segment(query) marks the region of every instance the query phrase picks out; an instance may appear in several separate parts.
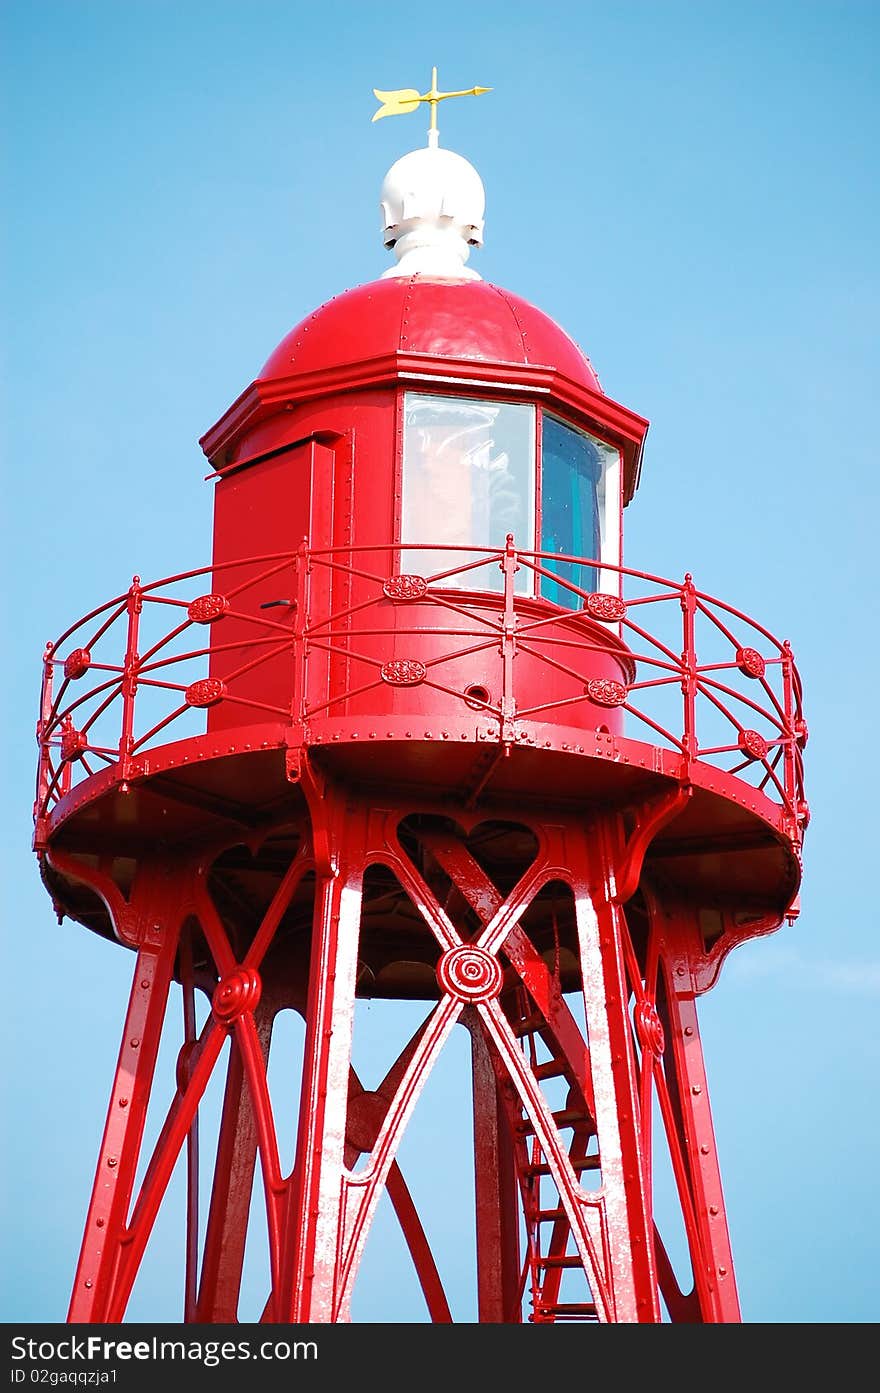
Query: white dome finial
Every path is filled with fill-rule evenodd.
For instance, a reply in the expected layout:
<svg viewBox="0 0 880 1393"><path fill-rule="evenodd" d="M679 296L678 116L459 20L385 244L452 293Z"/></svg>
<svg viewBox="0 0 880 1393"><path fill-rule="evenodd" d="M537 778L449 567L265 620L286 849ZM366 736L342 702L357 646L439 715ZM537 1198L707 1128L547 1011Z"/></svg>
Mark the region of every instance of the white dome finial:
<svg viewBox="0 0 880 1393"><path fill-rule="evenodd" d="M383 278L419 273L443 277L480 280L479 273L464 266L472 246L481 246L483 242L485 192L478 173L468 161L450 150L430 146L409 153L397 161L386 174L380 194L384 245L393 249L398 263L383 273Z"/></svg>
<svg viewBox="0 0 880 1393"><path fill-rule="evenodd" d="M383 182L380 198L385 246L394 249L397 264L384 272L382 278L415 274L474 280L482 279L477 272L465 267L472 246L483 245L485 194L480 177L468 161L451 151L440 149L436 115L439 101L458 96L479 95L492 89L481 87L448 93L437 90L437 68L433 67L431 90L421 95L417 89L373 90L381 105L371 120L416 110L422 101L431 104L431 118L427 147L405 155L392 166Z"/></svg>

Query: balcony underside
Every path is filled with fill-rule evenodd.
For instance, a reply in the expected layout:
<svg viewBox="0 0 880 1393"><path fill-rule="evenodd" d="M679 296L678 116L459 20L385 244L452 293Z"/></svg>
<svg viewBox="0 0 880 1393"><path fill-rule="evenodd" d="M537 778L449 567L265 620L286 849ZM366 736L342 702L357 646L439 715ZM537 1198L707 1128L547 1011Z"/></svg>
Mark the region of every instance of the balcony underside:
<svg viewBox="0 0 880 1393"><path fill-rule="evenodd" d="M135 764L123 786L119 765L82 780L53 810L45 838L49 851L65 852L86 866L107 865L123 889L139 861L160 851L241 844L253 848L253 872L270 882L278 873L268 852L262 873L260 843L295 837L306 816L305 800L296 780L296 765L306 748L316 770L383 807L400 810L401 819L414 812L485 814L486 819L522 820L537 825L559 815L619 810L635 820L643 803L676 786L690 783L693 796L652 842L645 865L653 880L704 916L710 935L712 923L760 924L790 914L800 879L800 863L781 808L745 781L696 760L689 765L675 752L621 737L521 722L509 746L498 741L497 726L476 720L428 732L405 727L369 732L339 721L310 731L307 747L295 727L262 725L158 747ZM113 938L108 915L91 890L44 862L44 876L59 909L98 932Z"/></svg>

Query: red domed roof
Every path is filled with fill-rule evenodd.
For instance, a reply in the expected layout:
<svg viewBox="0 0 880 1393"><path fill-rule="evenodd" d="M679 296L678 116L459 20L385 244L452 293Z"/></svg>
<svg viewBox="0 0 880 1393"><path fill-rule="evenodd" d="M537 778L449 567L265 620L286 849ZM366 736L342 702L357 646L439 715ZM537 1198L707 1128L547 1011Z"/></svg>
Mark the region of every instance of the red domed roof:
<svg viewBox="0 0 880 1393"><path fill-rule="evenodd" d="M483 281L434 280L417 275L376 280L349 290L329 300L292 329L267 360L258 377L262 381L364 361L392 353L422 353L440 357L551 368L592 391L603 391L594 370L580 348L550 317L519 296Z"/></svg>

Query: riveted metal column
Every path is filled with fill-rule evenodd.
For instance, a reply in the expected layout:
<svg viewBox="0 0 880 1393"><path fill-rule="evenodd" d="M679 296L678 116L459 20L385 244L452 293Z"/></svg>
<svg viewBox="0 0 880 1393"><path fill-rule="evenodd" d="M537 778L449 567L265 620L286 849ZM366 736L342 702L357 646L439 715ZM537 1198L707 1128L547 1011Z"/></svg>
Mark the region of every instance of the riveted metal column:
<svg viewBox="0 0 880 1393"><path fill-rule="evenodd" d="M697 933L686 912L679 914L666 913L662 919L665 1006L668 1028L666 1075L675 1081L670 1093L684 1147L690 1184L682 1205L689 1239L696 1291L704 1321L735 1323L741 1319L699 1028L690 962Z"/></svg>
<svg viewBox="0 0 880 1393"><path fill-rule="evenodd" d="M475 1012L467 1008L461 1017L471 1036L472 1053L478 1318L481 1323L517 1323L521 1318L519 1232L519 1200L513 1144L509 1125L499 1094L499 1085L489 1052L490 1047Z"/></svg>
<svg viewBox="0 0 880 1393"><path fill-rule="evenodd" d="M139 873L133 889L130 924L136 927L140 941L118 1059L68 1315L69 1322L102 1322L108 1319L134 1182L179 936L179 909L184 872L172 877L165 868L148 866Z"/></svg>
<svg viewBox="0 0 880 1393"><path fill-rule="evenodd" d="M589 828L582 841L572 833L573 863L578 873L574 886L583 985L607 1226L610 1278L616 1323L658 1321L659 1311L653 1256L651 1209L642 1159L637 1073L628 1012L629 995L621 942L621 911L613 899L613 869L618 840L610 826L600 821Z"/></svg>
<svg viewBox="0 0 880 1393"><path fill-rule="evenodd" d="M199 1128L196 1114L187 1137L186 1150L187 1184L185 1276L184 1285L184 1319L190 1322L196 1320L199 1235ZM186 1088L189 1062L196 1043L197 1035L191 935L185 931L180 935L179 966L183 998L184 1043L178 1058L178 1088L182 1091Z"/></svg>
<svg viewBox="0 0 880 1393"><path fill-rule="evenodd" d="M238 1318L238 1306L257 1155L257 1129L252 1100L240 1051L233 1038L229 1058L210 1205L201 1269L197 1314L199 1322L234 1323ZM254 1012L255 1023L264 1058L268 1056L272 1022L272 1008L261 1000Z"/></svg>
<svg viewBox="0 0 880 1393"><path fill-rule="evenodd" d="M296 1160L290 1188L277 1318L297 1322L332 1322L338 1281L337 1258L342 1212L344 1149L350 1075L363 867L357 848L363 845L365 813L360 809L337 807L334 792L325 788L322 803L312 802L313 822L323 816L335 823L344 816L346 853L338 862L331 851L319 866L309 973L303 1070ZM332 826L315 830L315 843L332 846Z"/></svg>

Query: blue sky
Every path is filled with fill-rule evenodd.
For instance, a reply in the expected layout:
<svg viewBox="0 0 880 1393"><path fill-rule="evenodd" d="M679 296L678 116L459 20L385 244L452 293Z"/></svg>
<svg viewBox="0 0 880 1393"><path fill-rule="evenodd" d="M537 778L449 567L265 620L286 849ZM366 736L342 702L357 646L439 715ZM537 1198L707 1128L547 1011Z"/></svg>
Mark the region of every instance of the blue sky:
<svg viewBox="0 0 880 1393"><path fill-rule="evenodd" d="M870 423L878 366L877 4L851 0L560 3L398 8L333 3L6 0L1 16L5 145L2 176L5 757L2 839L6 968L2 1241L5 1253L0 1320L64 1319L132 967L129 955L54 917L30 851L39 661L44 642L139 574L155 578L208 562L212 500L198 438L254 376L284 333L321 301L386 269L377 213L380 180L397 156L424 143L424 113L371 124L373 87L428 86L433 63L446 87L492 86L490 95L440 107L441 141L474 163L487 189L486 242L470 264L553 315L587 351L607 393L651 420L641 487L626 516L625 556L630 567L695 581L792 641L805 684L810 805L800 920L735 951L700 1012L743 1318L751 1322L866 1322L878 1319L877 1091L880 972L874 889L876 756L875 443ZM159 1225L152 1276L136 1294L141 1318L177 1319L178 1239ZM437 1112L453 1089L437 1077ZM455 1234L446 1257L456 1281Z"/></svg>

